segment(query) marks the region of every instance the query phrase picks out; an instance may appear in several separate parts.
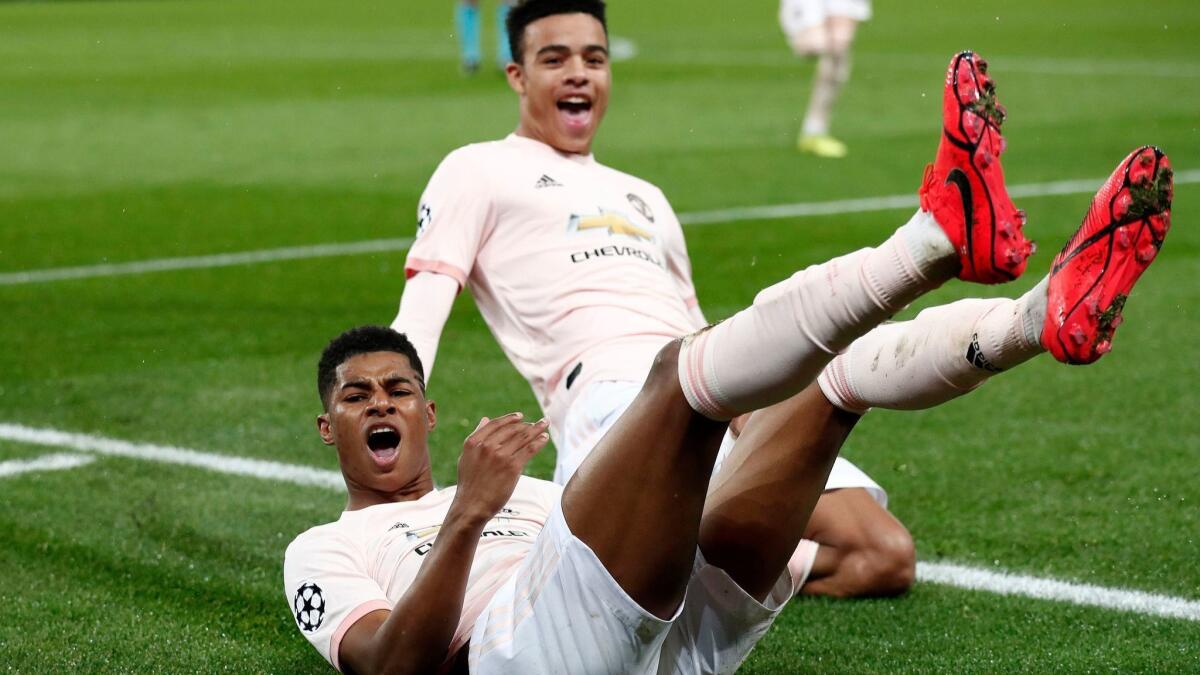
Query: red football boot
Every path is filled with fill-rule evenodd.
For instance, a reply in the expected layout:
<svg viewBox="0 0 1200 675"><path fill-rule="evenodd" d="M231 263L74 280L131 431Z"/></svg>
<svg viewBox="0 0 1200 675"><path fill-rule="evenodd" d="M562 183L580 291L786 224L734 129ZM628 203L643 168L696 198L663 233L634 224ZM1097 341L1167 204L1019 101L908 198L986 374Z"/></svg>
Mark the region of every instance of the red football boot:
<svg viewBox="0 0 1200 675"><path fill-rule="evenodd" d="M1156 257L1170 226L1170 207L1173 194L1173 176L1167 156L1155 146L1143 146L1125 158L1095 196L1080 228L1054 260L1049 279L1047 311L1040 342L1060 361L1071 364L1085 364L1093 362L1109 351L1113 334L1122 321L1121 313L1129 293L1138 278Z"/></svg>
<svg viewBox="0 0 1200 675"><path fill-rule="evenodd" d="M1025 271L1027 258L1035 251L1035 245L1022 234L1025 213L1016 209L1008 196L999 157L1006 147L1000 131L1006 112L996 99L994 82L987 76L987 63L972 52L964 51L952 58L948 69L943 98L944 129L935 162L926 168L923 184L919 191L921 209L931 212L958 251L961 264L959 279L987 284L1004 283L1018 278Z"/></svg>

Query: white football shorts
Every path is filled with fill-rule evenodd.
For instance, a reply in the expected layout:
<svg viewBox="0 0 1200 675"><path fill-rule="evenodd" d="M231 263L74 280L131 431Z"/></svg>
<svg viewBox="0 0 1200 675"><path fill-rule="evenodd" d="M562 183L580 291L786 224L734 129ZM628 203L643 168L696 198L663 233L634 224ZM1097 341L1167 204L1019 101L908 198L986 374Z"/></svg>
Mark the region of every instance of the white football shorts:
<svg viewBox="0 0 1200 675"><path fill-rule="evenodd" d="M565 416L563 428L559 430L551 429L557 451L554 482L564 486L585 458L633 401L641 389L642 383L600 380L588 383L572 402ZM847 459L839 456L836 460L826 485L826 490L853 488L864 488L882 507L887 508L887 492L867 474ZM733 437L726 433L713 473L732 449Z"/></svg>
<svg viewBox="0 0 1200 675"><path fill-rule="evenodd" d="M786 35L793 38L807 30L824 24L828 17L833 16L849 18L861 22L869 20L873 14L870 0L781 0L779 16L780 25Z"/></svg>
<svg viewBox="0 0 1200 675"><path fill-rule="evenodd" d="M603 675L734 673L795 592L790 576L784 572L764 605L748 595L721 570L705 563L699 552L682 605L671 620L661 620L643 609L623 591L589 547L571 533L559 506L555 508L530 553L515 574L495 594L475 623L469 647L469 671L479 674L557 675L564 672Z"/></svg>

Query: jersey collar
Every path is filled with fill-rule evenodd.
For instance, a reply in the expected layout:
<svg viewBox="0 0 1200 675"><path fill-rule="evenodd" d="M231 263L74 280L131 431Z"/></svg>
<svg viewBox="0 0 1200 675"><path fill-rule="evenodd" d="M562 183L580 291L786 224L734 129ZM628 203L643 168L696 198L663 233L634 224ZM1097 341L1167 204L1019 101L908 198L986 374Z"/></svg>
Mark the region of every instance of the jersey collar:
<svg viewBox="0 0 1200 675"><path fill-rule="evenodd" d="M573 153L564 153L540 141L513 133L511 133L506 137L505 142L519 147L523 150L553 155L582 165L588 165L594 163L594 155L591 153L584 155Z"/></svg>

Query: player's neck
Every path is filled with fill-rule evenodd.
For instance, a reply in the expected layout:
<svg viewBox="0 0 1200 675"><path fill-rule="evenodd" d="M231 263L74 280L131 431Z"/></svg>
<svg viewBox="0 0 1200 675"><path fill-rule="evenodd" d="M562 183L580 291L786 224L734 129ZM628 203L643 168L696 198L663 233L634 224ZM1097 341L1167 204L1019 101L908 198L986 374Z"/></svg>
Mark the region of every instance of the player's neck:
<svg viewBox="0 0 1200 675"><path fill-rule="evenodd" d="M590 140L582 150L558 147L547 138L521 121L514 132L516 136L534 141L546 146L556 152L571 156L586 157L591 154L591 144Z"/></svg>
<svg viewBox="0 0 1200 675"><path fill-rule="evenodd" d="M391 491L385 491L354 483L347 478L348 499L345 510L354 511L382 504L418 500L434 490L434 485L430 471L425 471L397 490Z"/></svg>

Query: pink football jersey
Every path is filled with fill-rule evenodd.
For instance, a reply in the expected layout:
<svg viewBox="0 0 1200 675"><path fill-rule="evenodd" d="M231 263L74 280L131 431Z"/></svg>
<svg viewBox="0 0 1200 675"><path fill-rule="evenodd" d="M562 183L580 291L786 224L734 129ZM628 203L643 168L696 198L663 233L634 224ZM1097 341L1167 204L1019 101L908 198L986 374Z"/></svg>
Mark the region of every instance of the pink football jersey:
<svg viewBox="0 0 1200 675"><path fill-rule="evenodd" d="M284 590L299 630L335 668L339 668L338 649L345 632L361 617L378 609L391 610L413 582L444 521L457 488L451 487L429 493L418 500L378 505L359 510L343 512L338 521L313 528L300 535L288 546L284 563ZM523 561L560 498L562 489L553 483L522 476L505 508L485 526L472 564L460 620L447 656L452 656L469 639L476 620L498 588L512 575Z"/></svg>
<svg viewBox="0 0 1200 675"><path fill-rule="evenodd" d="M657 350L667 341L699 328L689 310L697 303L681 226L662 192L652 184L598 163L593 157L561 153L540 142L511 134L504 140L465 146L447 156L430 180L419 205L417 237L406 259L407 276L426 271L448 275L470 290L484 318L504 352L530 384L553 424L559 422L573 391L578 391L584 382L601 379L642 381Z"/></svg>

